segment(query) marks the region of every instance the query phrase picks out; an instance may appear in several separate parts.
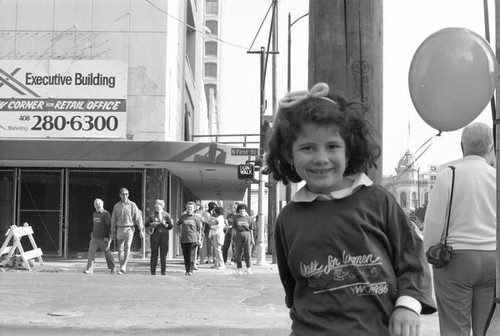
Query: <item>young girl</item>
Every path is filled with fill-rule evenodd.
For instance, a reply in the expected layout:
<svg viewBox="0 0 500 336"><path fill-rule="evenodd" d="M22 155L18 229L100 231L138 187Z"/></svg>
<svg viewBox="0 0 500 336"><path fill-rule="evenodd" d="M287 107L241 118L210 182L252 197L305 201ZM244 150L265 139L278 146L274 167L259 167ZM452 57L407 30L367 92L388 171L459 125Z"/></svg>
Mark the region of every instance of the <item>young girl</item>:
<svg viewBox="0 0 500 336"><path fill-rule="evenodd" d="M292 321L292 335L419 335L419 313L430 314L436 311L431 294L431 280L421 241L396 201L385 189L374 184L365 173L369 167L376 167L376 160L380 154L380 148L371 137L368 123L363 119L364 105L346 102L343 98L330 94L327 84L319 83L309 91L289 93L281 102L268 143L267 172L285 183L305 181L305 186L297 192L277 217L275 232L276 253L281 280L285 290L285 299Z"/></svg>

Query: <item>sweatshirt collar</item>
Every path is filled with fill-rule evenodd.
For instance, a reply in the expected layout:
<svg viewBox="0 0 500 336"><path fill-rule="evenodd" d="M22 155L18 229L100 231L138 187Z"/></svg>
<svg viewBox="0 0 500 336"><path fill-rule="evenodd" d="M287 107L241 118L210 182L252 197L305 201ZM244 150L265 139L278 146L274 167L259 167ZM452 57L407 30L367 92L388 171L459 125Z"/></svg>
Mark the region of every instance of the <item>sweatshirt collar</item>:
<svg viewBox="0 0 500 336"><path fill-rule="evenodd" d="M315 193L309 190L306 185L304 186L293 195L292 200L294 202L312 202L316 200L325 200L340 199L345 198L353 194L360 188L364 186L371 186L373 182L366 174L362 173L345 177L350 180L352 183L350 187L339 190L334 191L328 194L321 194Z"/></svg>

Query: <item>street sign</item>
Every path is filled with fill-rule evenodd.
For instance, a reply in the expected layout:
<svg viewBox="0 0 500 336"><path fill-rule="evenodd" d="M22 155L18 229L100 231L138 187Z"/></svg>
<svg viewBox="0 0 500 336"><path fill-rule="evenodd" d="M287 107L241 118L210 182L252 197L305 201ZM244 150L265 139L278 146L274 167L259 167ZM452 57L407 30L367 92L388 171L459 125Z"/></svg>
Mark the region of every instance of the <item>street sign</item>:
<svg viewBox="0 0 500 336"><path fill-rule="evenodd" d="M236 156L258 156L258 148L231 148L231 155Z"/></svg>
<svg viewBox="0 0 500 336"><path fill-rule="evenodd" d="M254 173L254 166L250 164L241 164L239 165L238 166L238 179L247 179L245 180L251 179L249 180L253 179Z"/></svg>

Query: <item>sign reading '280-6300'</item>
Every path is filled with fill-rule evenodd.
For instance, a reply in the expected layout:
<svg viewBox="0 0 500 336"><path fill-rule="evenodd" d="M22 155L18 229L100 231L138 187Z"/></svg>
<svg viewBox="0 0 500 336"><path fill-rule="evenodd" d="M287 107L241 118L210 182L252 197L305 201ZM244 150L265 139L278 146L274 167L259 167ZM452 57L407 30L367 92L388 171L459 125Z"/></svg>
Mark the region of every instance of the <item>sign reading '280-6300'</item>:
<svg viewBox="0 0 500 336"><path fill-rule="evenodd" d="M0 137L61 138L124 138L126 134L127 107L126 103L127 93L127 63L120 61L62 60L30 61L26 60L6 61L0 60Z"/></svg>

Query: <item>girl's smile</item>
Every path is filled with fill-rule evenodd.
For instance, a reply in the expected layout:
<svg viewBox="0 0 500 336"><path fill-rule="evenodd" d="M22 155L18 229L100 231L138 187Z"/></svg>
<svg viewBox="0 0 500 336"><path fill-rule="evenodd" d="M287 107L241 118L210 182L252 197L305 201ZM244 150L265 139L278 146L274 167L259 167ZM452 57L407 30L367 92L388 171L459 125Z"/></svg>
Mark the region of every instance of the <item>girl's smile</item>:
<svg viewBox="0 0 500 336"><path fill-rule="evenodd" d="M346 146L345 142L339 133L339 128L335 125L330 125L320 126L308 123L304 125L299 135L292 146L293 165L298 175L306 182L308 189L315 193L326 194L331 192L349 187L351 182L343 176L348 162L346 155Z"/></svg>

